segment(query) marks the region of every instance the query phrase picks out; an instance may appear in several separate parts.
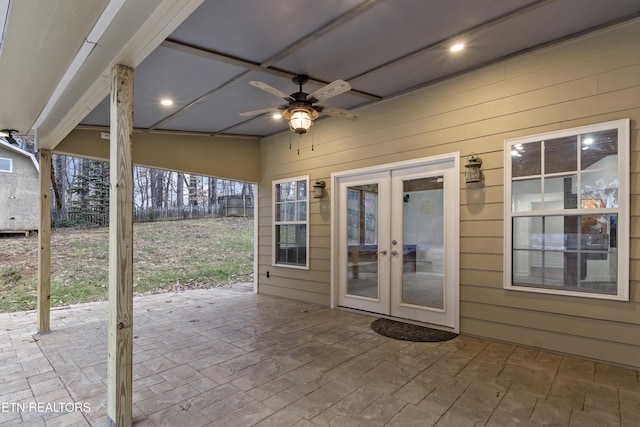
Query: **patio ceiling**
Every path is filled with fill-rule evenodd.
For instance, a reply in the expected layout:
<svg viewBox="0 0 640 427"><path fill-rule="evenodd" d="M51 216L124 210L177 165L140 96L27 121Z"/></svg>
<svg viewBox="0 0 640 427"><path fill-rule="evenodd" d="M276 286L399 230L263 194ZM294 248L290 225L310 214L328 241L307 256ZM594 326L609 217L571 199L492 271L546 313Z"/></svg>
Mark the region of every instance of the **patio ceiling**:
<svg viewBox="0 0 640 427"><path fill-rule="evenodd" d="M290 78L306 73L311 79L304 89L308 93L338 78L349 81L353 90L322 103L329 106L352 109L413 90L535 48L640 15L640 0L486 0L417 1L413 0L238 0L146 1L142 0L60 1L12 1L0 62L0 128L17 128L23 135L37 128L42 147L52 148L76 125L109 126L108 83L109 69L115 62L135 66L135 127L142 130L194 132L217 135L266 136L288 129L285 120L276 121L267 114L251 117L240 116L241 112L282 105L284 101L247 83L257 79L289 94L298 90ZM43 111L52 93L105 7L117 7L115 16L91 53L72 76L56 102ZM452 53L448 48L459 41L467 46L462 52ZM171 98L175 103L169 107L160 106L160 98Z"/></svg>

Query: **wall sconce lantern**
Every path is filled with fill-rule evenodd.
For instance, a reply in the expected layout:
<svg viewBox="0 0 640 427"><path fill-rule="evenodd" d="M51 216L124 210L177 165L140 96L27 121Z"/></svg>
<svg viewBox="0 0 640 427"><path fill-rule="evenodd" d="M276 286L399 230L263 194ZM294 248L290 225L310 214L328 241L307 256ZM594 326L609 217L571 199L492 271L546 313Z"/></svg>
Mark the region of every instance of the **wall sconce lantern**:
<svg viewBox="0 0 640 427"><path fill-rule="evenodd" d="M482 160L473 152L469 157L467 164L465 166L465 177L466 183L473 183L482 181L482 174L481 170Z"/></svg>
<svg viewBox="0 0 640 427"><path fill-rule="evenodd" d="M312 195L313 193L313 198L323 198L324 196L324 188L325 190L326 185L325 181L316 180L314 184L313 185L313 190Z"/></svg>

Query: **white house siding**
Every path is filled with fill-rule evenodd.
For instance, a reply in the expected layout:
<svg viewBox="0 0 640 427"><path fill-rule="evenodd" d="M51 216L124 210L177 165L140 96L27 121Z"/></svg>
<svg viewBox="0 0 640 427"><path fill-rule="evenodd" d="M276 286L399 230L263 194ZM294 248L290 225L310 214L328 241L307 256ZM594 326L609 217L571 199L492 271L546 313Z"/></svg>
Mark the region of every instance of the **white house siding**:
<svg viewBox="0 0 640 427"><path fill-rule="evenodd" d="M310 234L310 267L308 271L271 266L272 240L271 222L272 218L271 180L303 175L325 179L330 193L330 174L334 172L459 151L464 164L469 153L476 152L483 161L484 191L467 191L462 178L460 216L460 329L462 333L551 350L638 368L640 364L640 151L638 139L640 116L640 18L584 36L510 59L412 93L359 109L359 121L351 122L336 118L315 124L310 134L299 138L292 133L266 138L261 143L261 165L259 245L259 291L324 304L330 303L330 199L311 199ZM631 118L631 169L630 302L624 302L509 291L503 289L503 145L505 139L614 120ZM471 44L468 54L474 54Z"/></svg>

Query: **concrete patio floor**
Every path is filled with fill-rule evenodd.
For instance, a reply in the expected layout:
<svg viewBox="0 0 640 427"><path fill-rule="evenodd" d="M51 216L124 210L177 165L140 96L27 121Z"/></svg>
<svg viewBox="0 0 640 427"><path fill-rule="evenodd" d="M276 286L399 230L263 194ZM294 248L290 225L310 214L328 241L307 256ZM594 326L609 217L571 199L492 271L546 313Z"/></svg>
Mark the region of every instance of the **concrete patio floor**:
<svg viewBox="0 0 640 427"><path fill-rule="evenodd" d="M149 296L135 298L133 387L134 426L476 426L552 425L567 426L640 426L640 386L639 371L465 336L441 343L410 343L380 336L369 329L372 317L286 299L220 288ZM81 304L51 311L52 332L42 336L35 334L36 314L31 311L0 315L0 426L106 426L107 302Z"/></svg>

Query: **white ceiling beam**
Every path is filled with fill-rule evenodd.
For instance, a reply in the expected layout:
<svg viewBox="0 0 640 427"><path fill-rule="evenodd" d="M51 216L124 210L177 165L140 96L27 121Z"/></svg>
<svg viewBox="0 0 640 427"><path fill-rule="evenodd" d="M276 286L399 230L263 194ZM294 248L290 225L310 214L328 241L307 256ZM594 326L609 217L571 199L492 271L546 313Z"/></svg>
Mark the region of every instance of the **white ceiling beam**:
<svg viewBox="0 0 640 427"><path fill-rule="evenodd" d="M117 63L134 67L138 65L205 0L123 0L118 12L109 17L111 24L105 26L97 44L98 48L92 50L75 73L47 115L39 121L38 131L39 147L52 149L109 93L111 68ZM89 36L96 37L101 31L97 30Z"/></svg>
<svg viewBox="0 0 640 427"><path fill-rule="evenodd" d="M8 19L11 4L11 0L0 0L0 56L2 53L2 47L4 43L4 39L6 31L6 26Z"/></svg>

